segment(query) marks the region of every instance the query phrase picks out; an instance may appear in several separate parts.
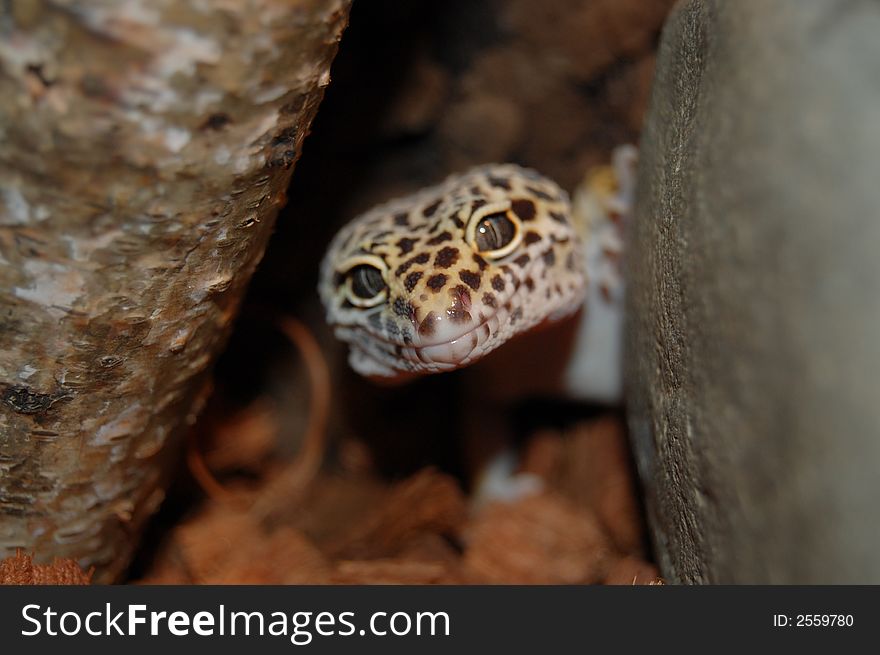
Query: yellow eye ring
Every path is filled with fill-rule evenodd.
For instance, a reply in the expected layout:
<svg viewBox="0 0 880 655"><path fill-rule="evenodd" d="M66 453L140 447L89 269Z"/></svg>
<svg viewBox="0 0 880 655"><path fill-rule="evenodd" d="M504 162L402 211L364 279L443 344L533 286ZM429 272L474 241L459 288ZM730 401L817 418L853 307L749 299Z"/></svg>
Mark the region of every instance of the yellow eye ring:
<svg viewBox="0 0 880 655"><path fill-rule="evenodd" d="M491 259L500 259L514 251L519 245L522 239L522 228L520 220L511 210L510 202L500 202L484 205L472 214L466 229L466 240L476 252Z"/></svg>

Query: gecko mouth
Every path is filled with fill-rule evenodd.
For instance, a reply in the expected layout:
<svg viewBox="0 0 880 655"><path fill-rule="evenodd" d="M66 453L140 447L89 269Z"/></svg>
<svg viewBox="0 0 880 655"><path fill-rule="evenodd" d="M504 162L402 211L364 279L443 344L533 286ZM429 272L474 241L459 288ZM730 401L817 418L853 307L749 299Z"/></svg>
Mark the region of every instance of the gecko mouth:
<svg viewBox="0 0 880 655"><path fill-rule="evenodd" d="M480 323L474 326L455 338L434 344L427 344L416 346L411 346L404 348L402 355L411 361L430 366L434 365L439 367L452 369L467 365L492 349L486 347L492 340L493 335L498 334L498 328L502 319L497 311Z"/></svg>
<svg viewBox="0 0 880 655"><path fill-rule="evenodd" d="M506 298L499 299L499 305L487 315L481 312L480 321L469 326L464 331L435 343L405 343L389 338L384 334L372 331L367 326L353 326L346 329L357 332L349 338L338 332L338 336L349 342L364 354L395 370L424 373L450 371L472 364L504 343L526 326L514 324L523 318L520 300L522 295L521 290L526 288L517 280L510 280L511 288Z"/></svg>
<svg viewBox="0 0 880 655"><path fill-rule="evenodd" d="M450 339L435 343L417 344L404 344L373 332L363 327L337 328L337 336L348 342L364 354L397 370L432 372L447 371L466 366L495 348L491 343L505 317L498 315L507 311L501 309L479 323Z"/></svg>

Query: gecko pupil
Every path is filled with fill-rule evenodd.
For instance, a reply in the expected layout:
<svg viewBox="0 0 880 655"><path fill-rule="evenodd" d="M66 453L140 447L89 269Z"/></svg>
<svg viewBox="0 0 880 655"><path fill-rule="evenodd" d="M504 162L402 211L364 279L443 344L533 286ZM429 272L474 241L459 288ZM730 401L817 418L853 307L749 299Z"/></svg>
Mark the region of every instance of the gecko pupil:
<svg viewBox="0 0 880 655"><path fill-rule="evenodd" d="M349 273L351 284L351 291L360 298L367 300L372 299L383 291L385 287L385 282L381 271L373 266L364 264L355 267Z"/></svg>
<svg viewBox="0 0 880 655"><path fill-rule="evenodd" d="M498 213L484 217L477 226L476 230L475 241L476 245L480 252L488 252L500 249L507 245L512 241L516 234L516 225L503 213Z"/></svg>

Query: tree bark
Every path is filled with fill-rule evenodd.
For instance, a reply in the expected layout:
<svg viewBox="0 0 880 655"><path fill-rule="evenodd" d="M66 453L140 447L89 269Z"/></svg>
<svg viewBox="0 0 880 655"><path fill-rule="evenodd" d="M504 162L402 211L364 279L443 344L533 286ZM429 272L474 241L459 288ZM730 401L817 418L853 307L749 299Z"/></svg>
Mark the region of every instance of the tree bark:
<svg viewBox="0 0 880 655"><path fill-rule="evenodd" d="M329 69L351 0L8 0L0 5L0 557L24 547L42 561L75 556L83 567L96 567L95 581L117 580L127 565L144 521L158 506L185 427L195 419L205 395L211 365L223 345L246 286L264 250L301 145L329 79Z"/></svg>

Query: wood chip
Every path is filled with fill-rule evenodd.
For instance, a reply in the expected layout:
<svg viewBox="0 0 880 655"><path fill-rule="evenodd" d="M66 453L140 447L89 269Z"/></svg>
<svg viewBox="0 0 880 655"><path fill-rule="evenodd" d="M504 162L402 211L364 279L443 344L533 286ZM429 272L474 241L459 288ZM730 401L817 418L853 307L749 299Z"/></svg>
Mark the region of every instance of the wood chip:
<svg viewBox="0 0 880 655"><path fill-rule="evenodd" d="M463 525L466 517L466 501L463 493L454 479L431 469L425 469L396 486L385 503L358 523L334 550L336 557L369 559L394 555L406 546L409 541L426 533L455 536Z"/></svg>
<svg viewBox="0 0 880 655"><path fill-rule="evenodd" d="M594 512L605 530L610 534L612 543L623 553L640 556L644 555L645 540L642 513L638 500L636 485L623 423L616 416L608 416L592 422L581 424L568 434L560 461L559 476L552 485L578 505Z"/></svg>
<svg viewBox="0 0 880 655"><path fill-rule="evenodd" d="M0 560L0 585L90 585L91 572L84 572L74 559L67 559L57 558L50 564L35 564L32 557L19 549L15 555Z"/></svg>
<svg viewBox="0 0 880 655"><path fill-rule="evenodd" d="M611 554L608 542L595 517L588 512L578 508L558 494L549 493L508 504L497 503L486 508L471 526L467 538L468 544L465 555L465 566L475 582L498 584L581 584L598 582L603 577L607 562Z"/></svg>

